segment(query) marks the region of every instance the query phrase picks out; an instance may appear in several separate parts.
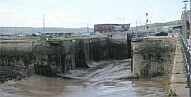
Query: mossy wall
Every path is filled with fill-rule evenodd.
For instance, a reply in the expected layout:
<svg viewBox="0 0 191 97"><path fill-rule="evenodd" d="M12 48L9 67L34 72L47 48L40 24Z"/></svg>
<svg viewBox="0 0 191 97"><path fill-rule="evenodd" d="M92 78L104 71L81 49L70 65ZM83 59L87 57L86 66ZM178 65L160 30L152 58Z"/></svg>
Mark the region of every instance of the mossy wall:
<svg viewBox="0 0 191 97"><path fill-rule="evenodd" d="M137 76L142 78L149 77L160 76L166 74L167 74L171 71L169 70L171 67L173 62L174 54L175 50L176 40L172 39L152 39L148 40L144 40L143 42L135 43L133 47L133 74Z"/></svg>
<svg viewBox="0 0 191 97"><path fill-rule="evenodd" d="M33 63L34 57L32 53L33 52L27 51L10 50L2 49L0 49L0 82L3 82L9 80L14 79L18 80L24 77L28 76L33 73L32 72L33 68L31 64Z"/></svg>
<svg viewBox="0 0 191 97"><path fill-rule="evenodd" d="M91 38L87 39L68 40L58 41L47 41L47 42L36 46L34 42L30 42L22 43L22 45L18 45L21 43L1 43L0 48L0 72L2 81L9 79L21 78L34 73L41 75L50 76L56 76L57 73L64 73L68 71L69 70L76 68L88 68L88 63L92 61L97 61L109 59L125 59L129 58L128 55L127 48L129 44L128 45L126 41L118 41L110 40L106 38Z"/></svg>

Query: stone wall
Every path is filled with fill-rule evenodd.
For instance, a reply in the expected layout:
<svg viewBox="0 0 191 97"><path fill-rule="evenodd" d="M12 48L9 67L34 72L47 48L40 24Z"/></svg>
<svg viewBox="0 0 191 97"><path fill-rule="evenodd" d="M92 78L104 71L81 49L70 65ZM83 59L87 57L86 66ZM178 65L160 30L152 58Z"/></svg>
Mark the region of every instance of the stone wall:
<svg viewBox="0 0 191 97"><path fill-rule="evenodd" d="M173 63L174 52L175 50L176 38L162 37L164 38L155 37L157 38L144 39L143 41L139 42L133 43L133 56L132 58L133 62L132 66L133 72L134 75L141 78L149 77L160 76L166 74L168 74L170 71L171 67Z"/></svg>

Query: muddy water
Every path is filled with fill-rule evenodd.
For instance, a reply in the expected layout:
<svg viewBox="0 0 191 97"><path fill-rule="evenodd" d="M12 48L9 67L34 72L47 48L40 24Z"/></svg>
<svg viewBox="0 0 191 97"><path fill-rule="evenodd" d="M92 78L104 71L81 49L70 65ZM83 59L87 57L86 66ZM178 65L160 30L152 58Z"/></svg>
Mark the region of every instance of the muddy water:
<svg viewBox="0 0 191 97"><path fill-rule="evenodd" d="M90 64L91 68L87 69L80 69L72 70L67 74L60 74L60 75L69 77L74 79L53 78L49 78L41 76L33 76L16 82L14 81L10 81L6 83L0 85L0 97L165 97L165 86L161 83L156 81L152 81L146 80L148 81L138 80L133 81L125 80L118 80L118 78L126 76L130 76L130 64L129 60L123 60L119 61L108 61L96 62L92 64Z"/></svg>

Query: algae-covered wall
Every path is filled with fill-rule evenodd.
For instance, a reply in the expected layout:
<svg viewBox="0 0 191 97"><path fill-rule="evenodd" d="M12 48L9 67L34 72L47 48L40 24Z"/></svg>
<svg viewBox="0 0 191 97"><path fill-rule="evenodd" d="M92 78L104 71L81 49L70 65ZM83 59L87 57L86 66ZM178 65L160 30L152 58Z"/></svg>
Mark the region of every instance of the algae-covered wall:
<svg viewBox="0 0 191 97"><path fill-rule="evenodd" d="M149 77L160 76L166 74L167 74L171 71L169 69L171 68L173 61L174 54L176 42L176 39L174 38L158 38L153 39L145 39L141 42L139 42L133 43L133 66L133 74L138 77L144 78L145 77Z"/></svg>
<svg viewBox="0 0 191 97"><path fill-rule="evenodd" d="M32 47L31 42L19 42L15 43L11 42L0 42L0 82L3 82L12 79L20 79L24 77L28 76L32 74L33 66L30 64L33 64L34 60L35 57L34 57L32 52L31 51Z"/></svg>
<svg viewBox="0 0 191 97"><path fill-rule="evenodd" d="M19 79L27 76L34 73L41 75L50 76L56 76L57 73L64 73L68 71L69 70L76 68L88 68L88 64L92 61L98 61L108 59L125 59L129 58L129 54L127 50L129 44L124 40L122 41L117 41L111 40L107 38L83 38L85 39L61 40L50 40L45 43L38 45L34 42L0 42L0 72L1 78L0 78L2 82L7 80L14 79Z"/></svg>

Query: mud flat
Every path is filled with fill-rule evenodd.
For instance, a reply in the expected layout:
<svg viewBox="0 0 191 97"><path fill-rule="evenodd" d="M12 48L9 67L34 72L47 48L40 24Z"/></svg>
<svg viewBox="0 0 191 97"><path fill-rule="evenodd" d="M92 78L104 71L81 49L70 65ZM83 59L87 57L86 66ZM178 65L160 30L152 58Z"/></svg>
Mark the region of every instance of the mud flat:
<svg viewBox="0 0 191 97"><path fill-rule="evenodd" d="M145 80L129 80L123 79L125 80L119 80L118 78L131 75L131 61L130 59L126 59L124 60L111 60L95 62L91 62L93 63L88 65L91 66L87 69L80 68L82 69L80 69L70 70L67 74L68 77L74 78L76 79L66 79L55 77L34 76L28 77L19 81L9 81L3 84L0 84L0 96L7 97L164 97L166 96L165 85L159 81Z"/></svg>

